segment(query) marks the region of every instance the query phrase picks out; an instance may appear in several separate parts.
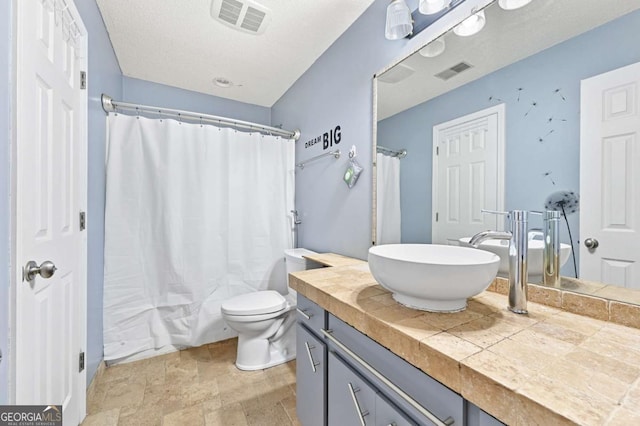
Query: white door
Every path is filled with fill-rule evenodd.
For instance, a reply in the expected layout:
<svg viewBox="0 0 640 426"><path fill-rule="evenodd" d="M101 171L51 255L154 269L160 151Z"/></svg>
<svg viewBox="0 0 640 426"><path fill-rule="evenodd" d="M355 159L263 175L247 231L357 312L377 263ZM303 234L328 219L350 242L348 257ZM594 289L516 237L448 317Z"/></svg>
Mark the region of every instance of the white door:
<svg viewBox="0 0 640 426"><path fill-rule="evenodd" d="M434 126L433 131L434 148L433 183L432 244L456 244L459 238L472 236L478 232L490 229L503 229L504 217L481 213L482 209L503 211L504 207L504 126L505 108L502 104Z"/></svg>
<svg viewBox="0 0 640 426"><path fill-rule="evenodd" d="M640 89L640 62L581 81L581 130L580 185L581 202L580 213L580 278L618 285L630 288L640 288ZM593 246L597 240L597 247L588 248L584 243Z"/></svg>
<svg viewBox="0 0 640 426"><path fill-rule="evenodd" d="M86 232L80 229L79 216L86 208L87 174L86 170L87 128L87 94L81 87L81 70L86 70L86 31L72 0L15 0L17 17L17 42L16 211L15 224L16 228L15 325L15 404L63 405L63 424L77 425L85 415L86 371L79 372L79 357L86 345ZM38 274L31 280L24 280L21 268L30 260L38 265L50 260L58 269L48 280Z"/></svg>

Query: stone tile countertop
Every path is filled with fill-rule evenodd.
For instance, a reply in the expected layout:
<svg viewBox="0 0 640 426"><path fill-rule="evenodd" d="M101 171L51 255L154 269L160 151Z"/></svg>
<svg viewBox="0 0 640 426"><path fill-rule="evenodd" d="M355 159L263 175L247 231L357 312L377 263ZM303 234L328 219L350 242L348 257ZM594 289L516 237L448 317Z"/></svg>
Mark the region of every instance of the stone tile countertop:
<svg viewBox="0 0 640 426"><path fill-rule="evenodd" d="M516 315L506 309L507 300L504 295L487 291L469 300L467 310L457 313L432 313L409 309L395 302L388 291L381 287L370 274L367 262L333 254L318 254L307 257L329 267L292 273L292 288L379 343L505 423L512 425L557 425L568 424L591 425L640 425L640 330L579 315L553 307L529 302L529 315Z"/></svg>

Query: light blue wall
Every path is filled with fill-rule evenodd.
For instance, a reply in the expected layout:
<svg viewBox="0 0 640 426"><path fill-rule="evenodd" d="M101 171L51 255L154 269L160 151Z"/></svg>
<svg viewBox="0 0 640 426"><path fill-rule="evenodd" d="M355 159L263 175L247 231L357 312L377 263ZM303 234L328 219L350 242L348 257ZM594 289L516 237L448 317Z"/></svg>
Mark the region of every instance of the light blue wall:
<svg viewBox="0 0 640 426"><path fill-rule="evenodd" d="M12 20L11 1L0 1L0 351L2 351L3 359L0 363L0 405L8 403L8 378L9 312L10 253L10 148L11 132L10 128L11 114L11 54Z"/></svg>
<svg viewBox="0 0 640 426"><path fill-rule="evenodd" d="M271 112L270 108L245 103L192 91L124 76L123 81L123 100L127 102L198 112L243 120L267 125L271 125Z"/></svg>
<svg viewBox="0 0 640 426"><path fill-rule="evenodd" d="M418 48L425 40L440 34L449 26L450 14L411 40L388 41L384 37L384 31L387 1L375 1L351 27L333 44L272 108L272 120L276 123L283 123L285 128L300 128L303 135L296 145L296 160L300 161L324 153L322 142L305 149L305 142L322 135L337 125L341 126L341 143L329 149L341 148L343 155L340 159L324 158L296 172L296 205L302 220L299 233L299 245L318 251L329 251L364 259L371 244L372 175L372 77L386 65ZM356 145L359 163L365 167L355 187L350 190L342 180L348 161L347 153L352 145ZM482 2L475 0L468 0L456 10L461 13ZM418 4L411 2L410 7Z"/></svg>
<svg viewBox="0 0 640 426"><path fill-rule="evenodd" d="M87 223L88 240L87 341L86 355L87 365L87 385L89 385L103 357L102 301L103 297L103 256L104 234L105 154L106 122L100 99L101 93L107 93L115 99L122 97L122 86L121 71L95 0L75 1L89 35L88 95L89 99L88 112L88 202Z"/></svg>
<svg viewBox="0 0 640 426"><path fill-rule="evenodd" d="M408 155L401 160L401 217L402 229L401 242L406 243L430 243L432 230L431 221L432 202L431 183L432 160L431 145L431 133L432 125L445 120L432 120L431 116L425 117L420 105L378 122L377 144L390 148L397 148L401 145L403 149L407 149ZM448 113L451 114L451 106L447 106Z"/></svg>
<svg viewBox="0 0 640 426"><path fill-rule="evenodd" d="M640 10L504 68L453 91L381 121L378 128L378 143L387 147L406 148L410 154L401 162L402 212L402 242L431 242L431 213L432 129L435 125L500 103L489 98L497 98L506 103L507 126L506 131L506 209L542 210L546 197L553 192L566 189L579 191L580 95L580 80L626 65L640 61L640 50L637 44L640 34ZM579 214L568 215L575 243L579 238ZM572 265L569 261L563 270L566 275L573 274ZM563 225L563 241L569 241L566 229ZM540 226L534 218L533 226Z"/></svg>

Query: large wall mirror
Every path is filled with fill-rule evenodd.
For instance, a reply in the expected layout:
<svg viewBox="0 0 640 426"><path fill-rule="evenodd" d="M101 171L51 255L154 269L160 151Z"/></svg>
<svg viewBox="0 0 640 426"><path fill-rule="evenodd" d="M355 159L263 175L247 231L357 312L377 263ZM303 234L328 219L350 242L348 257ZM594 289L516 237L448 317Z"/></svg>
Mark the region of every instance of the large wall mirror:
<svg viewBox="0 0 640 426"><path fill-rule="evenodd" d="M577 291L605 294L609 284L629 288L629 300L640 303L640 76L640 0L534 0L517 10L506 10L496 1L482 10L485 25L477 34L464 36L451 30L374 78L377 156L376 201L374 208L374 243L421 243L460 244L460 239L485 229L499 229L505 225L501 216L481 213L481 209L541 211L547 209L565 210L561 225L561 241L568 247L572 242L575 261L566 250L562 275L567 277L564 283ZM530 216L530 228L542 228L542 218ZM541 273L530 260L529 268L533 283ZM586 248L585 239L598 240L598 247Z"/></svg>

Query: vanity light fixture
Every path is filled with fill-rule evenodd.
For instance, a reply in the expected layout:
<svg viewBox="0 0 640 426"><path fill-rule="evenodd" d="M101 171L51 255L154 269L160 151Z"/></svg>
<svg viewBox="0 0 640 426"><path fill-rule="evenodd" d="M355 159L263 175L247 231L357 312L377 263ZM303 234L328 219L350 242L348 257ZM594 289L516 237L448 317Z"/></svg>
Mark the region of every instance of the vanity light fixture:
<svg viewBox="0 0 640 426"><path fill-rule="evenodd" d="M435 40L434 40L419 50L419 54L424 57L431 58L438 56L444 52L445 48L445 40L441 37Z"/></svg>
<svg viewBox="0 0 640 426"><path fill-rule="evenodd" d="M459 36L463 36L464 37L473 35L477 33L482 30L485 25L486 21L485 14L483 10L475 13L463 21L453 29L454 33Z"/></svg>
<svg viewBox="0 0 640 426"><path fill-rule="evenodd" d="M386 39L391 40L396 40L404 38L411 34L413 29L413 24L411 16L411 11L404 0L392 0L387 9L385 35Z"/></svg>
<svg viewBox="0 0 640 426"><path fill-rule="evenodd" d="M451 4L451 0L420 0L419 7L419 12L426 15L429 15L437 13L447 8Z"/></svg>
<svg viewBox="0 0 640 426"><path fill-rule="evenodd" d="M498 3L501 8L505 10L513 10L518 9L525 6L531 2L533 0L499 0Z"/></svg>

